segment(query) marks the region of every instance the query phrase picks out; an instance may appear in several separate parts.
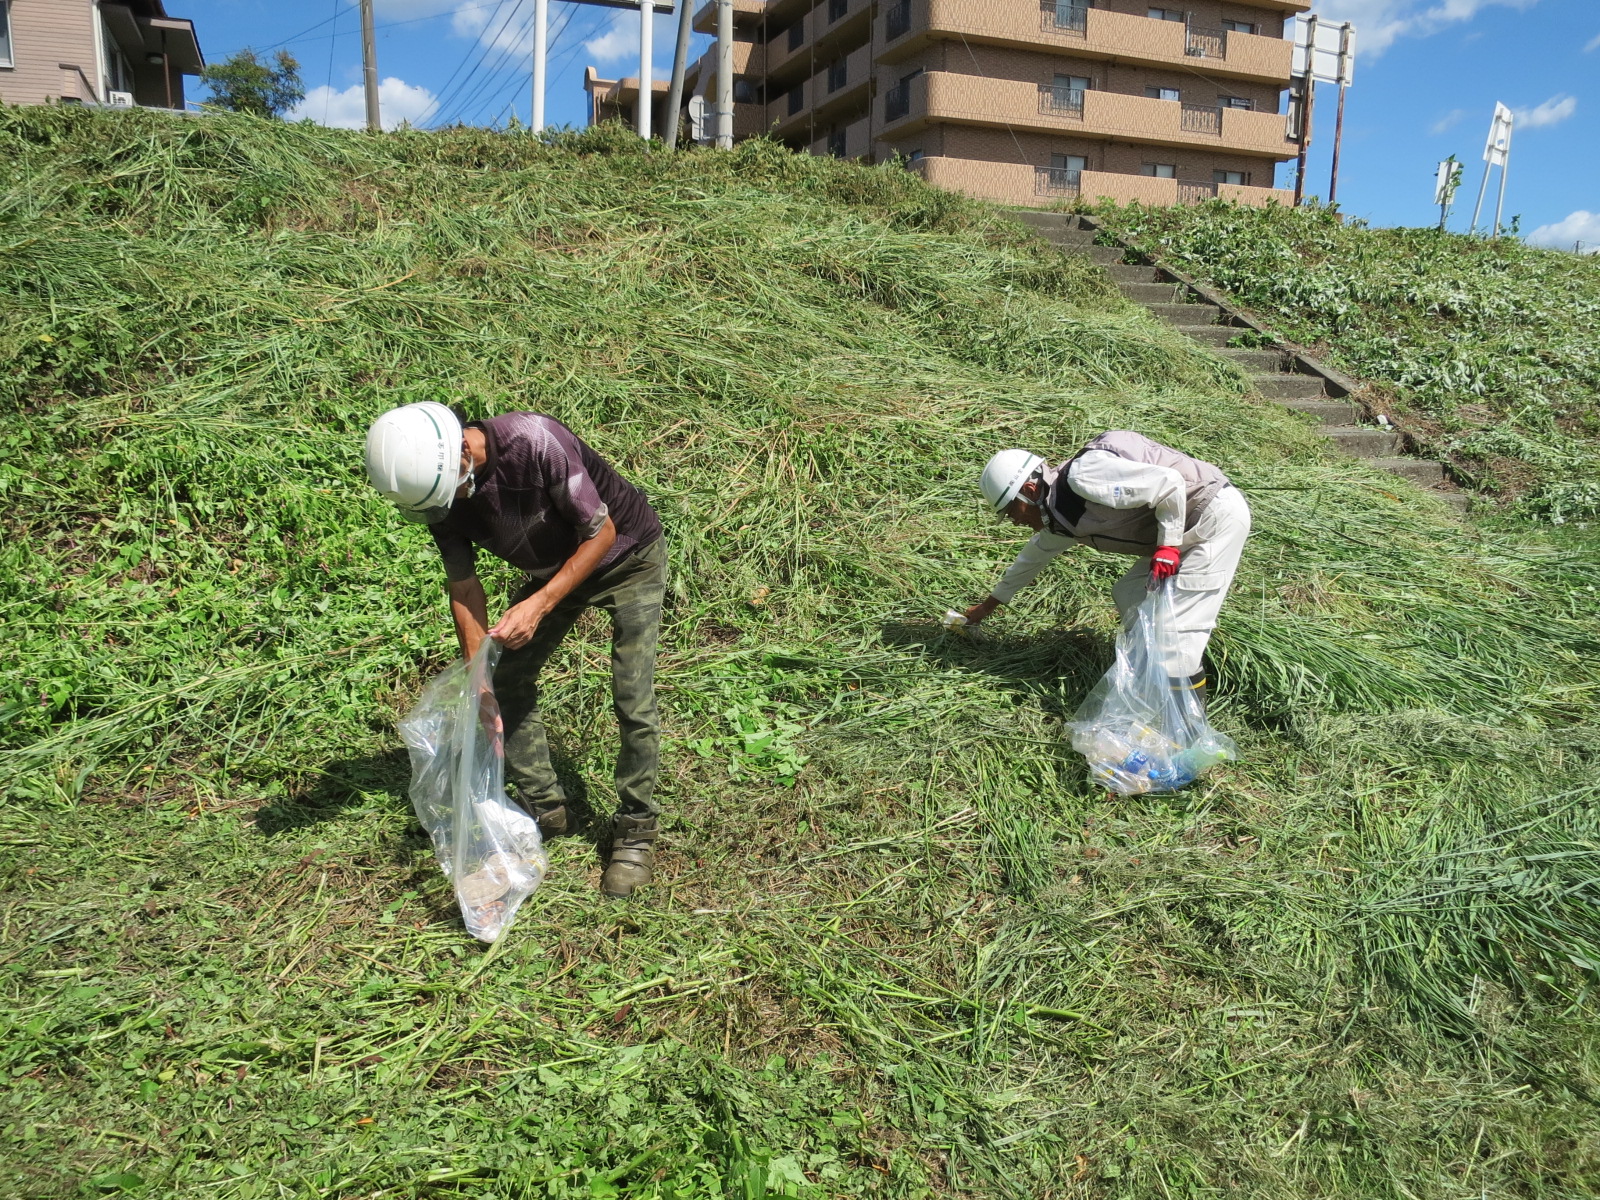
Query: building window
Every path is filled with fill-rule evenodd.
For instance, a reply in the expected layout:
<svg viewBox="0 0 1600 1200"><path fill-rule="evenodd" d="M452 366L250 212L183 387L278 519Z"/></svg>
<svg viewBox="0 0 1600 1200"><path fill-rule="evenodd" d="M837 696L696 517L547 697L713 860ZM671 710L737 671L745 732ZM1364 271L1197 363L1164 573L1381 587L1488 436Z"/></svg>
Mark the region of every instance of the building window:
<svg viewBox="0 0 1600 1200"><path fill-rule="evenodd" d="M1145 86L1144 93L1147 98L1170 101L1180 101L1180 89L1155 86Z"/></svg>
<svg viewBox="0 0 1600 1200"><path fill-rule="evenodd" d="M828 19L830 23L840 20L847 14L849 7L849 0L829 0L828 11Z"/></svg>
<svg viewBox="0 0 1600 1200"><path fill-rule="evenodd" d="M1044 0L1045 28L1084 34L1087 28L1087 12L1093 5L1093 0Z"/></svg>
<svg viewBox="0 0 1600 1200"><path fill-rule="evenodd" d="M0 67L10 67L14 66L11 34L9 20L9 0L0 0Z"/></svg>
<svg viewBox="0 0 1600 1200"><path fill-rule="evenodd" d="M911 84L913 80L923 73L920 67L901 78L900 82L885 93L885 119L890 122L909 116Z"/></svg>
<svg viewBox="0 0 1600 1200"><path fill-rule="evenodd" d="M804 85L797 85L788 94L787 112L791 116L798 114L804 106Z"/></svg>
<svg viewBox="0 0 1600 1200"><path fill-rule="evenodd" d="M1140 174L1149 177L1172 179L1176 179L1176 164L1150 163L1145 163L1141 165Z"/></svg>
<svg viewBox="0 0 1600 1200"><path fill-rule="evenodd" d="M746 79L734 79L733 96L735 103L756 103L758 99L757 89L753 81Z"/></svg>
<svg viewBox="0 0 1600 1200"><path fill-rule="evenodd" d="M787 47L791 51L798 50L805 40L804 20L802 18L788 29Z"/></svg>
<svg viewBox="0 0 1600 1200"><path fill-rule="evenodd" d="M828 133L828 155L838 158L846 158L847 150L847 142L846 131L842 128L835 127Z"/></svg>
<svg viewBox="0 0 1600 1200"><path fill-rule="evenodd" d="M1154 7L1149 7L1147 11L1147 18L1180 23L1185 23L1185 15L1183 11Z"/></svg>
<svg viewBox="0 0 1600 1200"><path fill-rule="evenodd" d="M911 24L911 7L910 0L902 0L898 4L888 10L886 18L886 40L892 41L908 32Z"/></svg>
<svg viewBox="0 0 1600 1200"><path fill-rule="evenodd" d="M924 151L919 148L907 151L904 157L905 162L909 165L922 161L924 157Z"/></svg>
<svg viewBox="0 0 1600 1200"><path fill-rule="evenodd" d="M1249 182L1249 177L1247 173L1241 171L1213 170L1213 183L1247 186Z"/></svg>
<svg viewBox="0 0 1600 1200"><path fill-rule="evenodd" d="M844 88L847 82L847 61L842 59L830 64L827 74L827 89L830 94Z"/></svg>
<svg viewBox="0 0 1600 1200"><path fill-rule="evenodd" d="M1255 102L1251 98L1232 96L1219 96L1219 106L1223 108L1251 111L1255 109Z"/></svg>
<svg viewBox="0 0 1600 1200"><path fill-rule="evenodd" d="M1221 28L1228 32L1240 33L1255 35L1259 29L1254 23L1228 19L1222 19Z"/></svg>

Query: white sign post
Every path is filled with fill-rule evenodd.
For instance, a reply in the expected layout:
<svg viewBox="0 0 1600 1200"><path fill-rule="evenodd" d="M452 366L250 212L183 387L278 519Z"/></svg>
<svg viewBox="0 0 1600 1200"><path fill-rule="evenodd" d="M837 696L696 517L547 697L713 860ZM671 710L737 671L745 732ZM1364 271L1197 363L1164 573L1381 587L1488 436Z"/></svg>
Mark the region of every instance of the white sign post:
<svg viewBox="0 0 1600 1200"><path fill-rule="evenodd" d="M1500 187L1492 236L1499 235L1514 120L1513 112L1503 104L1497 102L1483 156L1485 167L1469 233L1475 231L1479 220L1490 172L1493 167L1498 165L1501 169Z"/></svg>
<svg viewBox="0 0 1600 1200"><path fill-rule="evenodd" d="M1315 14L1295 16L1291 74L1299 79L1299 95L1292 124L1299 146L1294 204L1299 205L1303 196L1306 158L1311 141L1315 82L1335 83L1340 88L1328 201L1331 205L1336 197L1346 89L1352 84L1355 58L1355 26L1348 22L1338 25L1321 23Z"/></svg>

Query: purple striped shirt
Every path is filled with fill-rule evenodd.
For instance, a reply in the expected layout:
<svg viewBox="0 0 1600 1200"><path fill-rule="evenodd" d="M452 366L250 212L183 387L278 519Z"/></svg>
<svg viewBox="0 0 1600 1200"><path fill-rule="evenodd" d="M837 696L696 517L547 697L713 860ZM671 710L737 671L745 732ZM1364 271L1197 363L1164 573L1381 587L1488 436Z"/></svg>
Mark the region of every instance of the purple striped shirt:
<svg viewBox="0 0 1600 1200"><path fill-rule="evenodd" d="M597 574L662 536L661 523L642 492L623 477L564 424L552 417L530 412L517 412L467 424L485 433L486 462L477 475L477 488L472 498L455 500L446 519L430 528L444 562L447 578L454 582L474 577L477 546L540 580L549 579L572 556L580 542L596 535L609 515L617 528L617 539L595 570Z"/></svg>

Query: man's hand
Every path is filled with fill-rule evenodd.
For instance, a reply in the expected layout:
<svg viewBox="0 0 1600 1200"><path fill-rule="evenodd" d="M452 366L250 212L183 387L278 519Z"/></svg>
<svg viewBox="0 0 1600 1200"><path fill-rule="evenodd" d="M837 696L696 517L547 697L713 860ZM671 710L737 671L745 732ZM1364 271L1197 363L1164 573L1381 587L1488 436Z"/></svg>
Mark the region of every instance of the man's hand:
<svg viewBox="0 0 1600 1200"><path fill-rule="evenodd" d="M969 624L975 625L980 623L1000 605L999 601L991 596L968 609L964 614Z"/></svg>
<svg viewBox="0 0 1600 1200"><path fill-rule="evenodd" d="M541 590L506 611L494 627L488 629L488 635L501 642L507 649L516 650L528 645L540 624L551 608L543 597Z"/></svg>
<svg viewBox="0 0 1600 1200"><path fill-rule="evenodd" d="M1178 573L1181 560L1179 548L1171 546L1163 546L1158 548L1152 557L1150 575L1152 582L1159 583L1171 578Z"/></svg>

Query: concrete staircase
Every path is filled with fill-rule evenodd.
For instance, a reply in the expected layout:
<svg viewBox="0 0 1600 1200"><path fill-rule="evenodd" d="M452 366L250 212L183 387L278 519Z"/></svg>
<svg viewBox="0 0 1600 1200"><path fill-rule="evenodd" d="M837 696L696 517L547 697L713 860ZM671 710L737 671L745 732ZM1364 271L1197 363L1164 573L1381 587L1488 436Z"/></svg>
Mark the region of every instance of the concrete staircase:
<svg viewBox="0 0 1600 1200"><path fill-rule="evenodd" d="M1467 499L1463 493L1443 490L1448 486L1443 463L1405 455L1405 437L1389 425L1371 424L1350 397L1356 385L1326 366L1274 343L1266 348L1244 348L1227 345L1241 334L1266 332L1253 320L1204 287L1165 267L1126 263L1131 251L1126 246L1095 244L1101 232L1090 219L1076 215L1021 210L1010 215L1064 252L1085 255L1104 269L1126 297L1138 303L1188 337L1238 365L1262 396L1321 423L1323 433L1345 453L1426 487L1438 489L1445 501L1464 511Z"/></svg>

